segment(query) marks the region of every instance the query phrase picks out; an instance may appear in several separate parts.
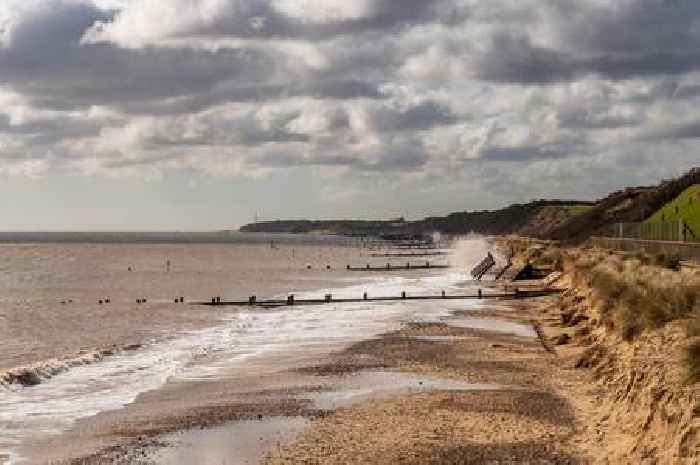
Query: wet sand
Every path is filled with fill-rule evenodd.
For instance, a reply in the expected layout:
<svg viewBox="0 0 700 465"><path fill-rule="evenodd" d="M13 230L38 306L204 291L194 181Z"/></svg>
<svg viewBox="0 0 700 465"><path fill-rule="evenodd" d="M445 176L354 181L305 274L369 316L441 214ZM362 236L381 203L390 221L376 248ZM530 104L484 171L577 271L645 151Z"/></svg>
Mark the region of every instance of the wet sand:
<svg viewBox="0 0 700 465"><path fill-rule="evenodd" d="M400 330L353 344L326 355L291 356L276 366L257 367L255 376L176 386L171 399L161 393L152 399L146 394L124 412L119 430L112 427L120 423L113 413L102 416L110 436L122 437L118 445L103 448L101 452L68 462L72 464L131 463L154 465L263 463L267 465L290 464L384 464L517 463L562 464L586 463L586 456L577 443L578 422L576 409L567 399L570 385L577 382L575 373L561 366L556 355L546 350L536 335L519 332L530 320L531 304L505 302L480 309L455 311L453 316L433 323L408 323ZM183 388L192 399L200 399L203 407L193 400L183 416L182 409L168 413L168 404L182 395ZM100 421L92 420L82 426L99 429ZM133 412L141 411L141 421L134 421ZM465 321L479 327L470 329ZM466 323L455 327L450 322Z"/></svg>
<svg viewBox="0 0 700 465"><path fill-rule="evenodd" d="M559 366L556 356L545 350L538 339L497 332L456 327L444 323L408 325L404 330L358 344L350 348L329 364L312 367L316 373L361 370L367 359L357 360L360 354L372 356L374 363L412 373L498 385L495 389L477 390L436 390L400 395L387 399L374 399L352 408L342 408L314 422L294 443L279 447L266 457L265 464L378 464L395 463L418 464L447 464L524 463L553 464L586 463L586 456L574 443L577 427L575 411L566 398L562 382L572 377ZM503 318L516 322L525 318L523 305L514 310L494 309ZM425 337L439 337L451 339L431 340ZM509 324L502 327L509 332Z"/></svg>

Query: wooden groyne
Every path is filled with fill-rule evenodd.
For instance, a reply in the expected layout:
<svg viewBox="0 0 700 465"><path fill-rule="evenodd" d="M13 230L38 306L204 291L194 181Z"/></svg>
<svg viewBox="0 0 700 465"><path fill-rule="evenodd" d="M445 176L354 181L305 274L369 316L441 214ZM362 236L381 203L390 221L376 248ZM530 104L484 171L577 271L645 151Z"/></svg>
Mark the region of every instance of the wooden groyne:
<svg viewBox="0 0 700 465"><path fill-rule="evenodd" d="M386 258L395 257L402 257L407 258L414 257L437 256L441 256L448 255L448 252L440 251L434 252L410 253L374 253L370 256L375 257L382 257Z"/></svg>
<svg viewBox="0 0 700 465"><path fill-rule="evenodd" d="M438 269L447 269L451 267L448 265L437 265L427 262L423 264L412 264L408 263L404 265L393 265L388 263L384 266L378 267L367 264L365 267L353 267L349 265L346 266L346 270L351 271L373 271L378 272L415 270Z"/></svg>
<svg viewBox="0 0 700 465"><path fill-rule="evenodd" d="M546 288L526 290L515 289L509 292L484 292L481 288L474 294L448 295L443 291L440 295L425 295L411 296L404 292L399 296L370 297L366 292L361 298L335 298L330 294L325 295L323 299L296 299L292 294L284 300L258 300L256 296L252 296L245 300L229 301L223 300L219 297L213 298L209 301L197 302L191 302L190 305L211 306L248 306L273 307L303 305L320 305L327 304L373 302L406 301L455 300L492 299L520 299L546 296L561 293L561 289Z"/></svg>

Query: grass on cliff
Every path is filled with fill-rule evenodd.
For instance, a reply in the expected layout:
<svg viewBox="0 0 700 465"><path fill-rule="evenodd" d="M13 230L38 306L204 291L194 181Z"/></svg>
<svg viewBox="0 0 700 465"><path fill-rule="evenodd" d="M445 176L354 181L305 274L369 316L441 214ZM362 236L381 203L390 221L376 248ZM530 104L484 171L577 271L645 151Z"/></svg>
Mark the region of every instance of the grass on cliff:
<svg viewBox="0 0 700 465"><path fill-rule="evenodd" d="M687 324L688 345L684 359L689 382L695 383L700 381L700 273L679 272L677 260L670 257L622 257L617 254L597 254L582 261L577 267L583 274L601 302L600 310L603 323L620 334L626 340L632 340L644 331L660 328L672 321L685 320Z"/></svg>
<svg viewBox="0 0 700 465"><path fill-rule="evenodd" d="M535 264L550 266L557 270L570 265L576 279L581 281L577 284L592 288L598 304L600 323L630 342L644 331L658 329L673 321L686 320L688 343L684 360L689 382L693 383L700 382L700 272L680 271L678 258L671 256L638 254L622 254L591 249L583 250L579 249L535 248L529 247L526 256Z"/></svg>
<svg viewBox="0 0 700 465"><path fill-rule="evenodd" d="M646 329L656 329L672 321L689 317L696 312L700 299L700 286L697 278L655 266L646 266L635 260L625 260L610 258L590 268L589 275L590 283L603 303L603 309L607 324L618 331L625 339L630 340Z"/></svg>
<svg viewBox="0 0 700 465"><path fill-rule="evenodd" d="M646 223L656 223L683 220L692 230L697 235L695 239L700 241L700 184L696 184L688 188L676 198L662 207L647 220Z"/></svg>

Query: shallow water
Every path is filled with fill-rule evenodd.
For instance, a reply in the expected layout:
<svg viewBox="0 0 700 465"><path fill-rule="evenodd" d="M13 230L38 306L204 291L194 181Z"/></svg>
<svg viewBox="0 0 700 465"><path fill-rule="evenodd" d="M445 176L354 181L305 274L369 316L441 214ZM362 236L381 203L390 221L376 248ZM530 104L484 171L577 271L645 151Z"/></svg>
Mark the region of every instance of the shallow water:
<svg viewBox="0 0 700 465"><path fill-rule="evenodd" d="M366 399L376 399L404 393L418 393L438 390L445 391L488 390L499 388L494 385L469 383L468 381L458 381L430 376L388 371L365 371L340 379L333 390L313 393L307 396L312 400L318 408L330 410L355 404Z"/></svg>
<svg viewBox="0 0 700 465"><path fill-rule="evenodd" d="M275 417L260 420L242 421L212 429L204 430L192 430L181 433L165 436L164 441L172 446L160 450L149 458L159 465L250 465L258 463L264 456L266 452L277 445L291 441L308 426L309 420L303 418Z"/></svg>
<svg viewBox="0 0 700 465"><path fill-rule="evenodd" d="M167 436L163 439L170 446L159 450L148 458L158 465L188 465L192 464L215 465L223 464L232 465L247 465L259 463L266 453L276 446L290 442L302 432L310 424L309 420L297 417L272 417L259 420L233 422L217 428L202 430L191 430ZM498 389L498 385L474 384L429 376L387 371L365 371L350 376L336 377L327 382L328 390L301 393L298 397L311 400L316 408L330 410L353 405L368 399L380 399L399 394L428 392L437 390L446 391L485 390Z"/></svg>

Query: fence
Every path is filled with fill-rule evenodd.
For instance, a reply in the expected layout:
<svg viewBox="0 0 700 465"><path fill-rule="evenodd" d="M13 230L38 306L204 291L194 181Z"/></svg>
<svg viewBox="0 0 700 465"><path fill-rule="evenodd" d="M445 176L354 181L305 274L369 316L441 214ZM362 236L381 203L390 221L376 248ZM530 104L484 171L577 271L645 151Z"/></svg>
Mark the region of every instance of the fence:
<svg viewBox="0 0 700 465"><path fill-rule="evenodd" d="M652 254L657 254L676 255L685 260L692 260L700 262L700 242L665 241L661 240L649 240L619 237L592 237L591 242L597 247L628 251L640 251Z"/></svg>
<svg viewBox="0 0 700 465"><path fill-rule="evenodd" d="M652 223L617 223L603 232L605 237L657 241L688 242L695 242L700 239L692 229L683 221L675 221Z"/></svg>

